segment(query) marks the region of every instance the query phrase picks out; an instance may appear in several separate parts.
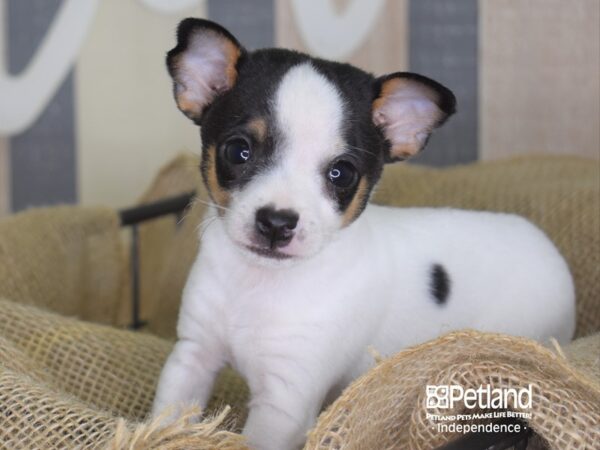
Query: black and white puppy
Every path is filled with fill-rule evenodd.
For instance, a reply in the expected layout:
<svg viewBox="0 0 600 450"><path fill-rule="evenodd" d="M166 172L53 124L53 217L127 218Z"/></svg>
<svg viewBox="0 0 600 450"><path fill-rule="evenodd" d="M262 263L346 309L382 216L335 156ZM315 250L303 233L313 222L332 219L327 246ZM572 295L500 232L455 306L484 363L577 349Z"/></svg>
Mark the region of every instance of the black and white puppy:
<svg viewBox="0 0 600 450"><path fill-rule="evenodd" d="M366 204L385 163L403 160L422 150L432 130L443 123L455 110L455 96L439 83L413 73L400 72L377 78L350 65L326 61L293 51L274 49L247 52L227 30L207 20L186 19L179 25L177 46L168 53L167 63L178 107L202 129L202 175L214 205L208 214L215 218L202 237L202 247L185 286L177 331L178 340L162 372L153 410L156 415L172 404L195 403L205 406L218 370L229 363L245 377L251 389L250 411L244 432L253 448L282 450L300 447L325 401L372 365L368 345L387 355L455 329L470 328L527 336L542 341L551 337L568 342L574 331L574 286L566 263L544 233L522 218L506 214L440 209L399 209Z"/></svg>

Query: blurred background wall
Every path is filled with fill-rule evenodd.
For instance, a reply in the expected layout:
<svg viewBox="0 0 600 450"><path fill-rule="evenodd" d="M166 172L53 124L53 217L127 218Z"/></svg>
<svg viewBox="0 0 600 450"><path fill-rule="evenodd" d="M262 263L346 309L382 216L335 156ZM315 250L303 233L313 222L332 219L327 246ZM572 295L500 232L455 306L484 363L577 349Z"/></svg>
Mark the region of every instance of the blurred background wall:
<svg viewBox="0 0 600 450"><path fill-rule="evenodd" d="M600 1L594 0L309 0L0 0L0 215L38 205L62 203L103 204L120 207L134 203L161 165L181 151L199 152L198 130L175 108L164 64L164 54L174 43L174 31L179 19L188 16L207 17L226 25L249 49L278 45L353 63L378 75L403 69L418 72L443 82L457 94L460 112L433 137L428 148L415 162L440 166L535 153L577 155L595 158L600 157Z"/></svg>

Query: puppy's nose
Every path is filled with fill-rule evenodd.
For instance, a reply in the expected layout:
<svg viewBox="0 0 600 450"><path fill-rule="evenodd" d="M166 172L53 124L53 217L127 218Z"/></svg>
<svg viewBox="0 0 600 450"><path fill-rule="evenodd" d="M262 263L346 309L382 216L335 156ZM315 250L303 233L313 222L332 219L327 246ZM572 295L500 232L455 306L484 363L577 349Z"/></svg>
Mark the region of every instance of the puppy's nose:
<svg viewBox="0 0 600 450"><path fill-rule="evenodd" d="M293 239L294 231L299 219L299 215L295 211L288 209L277 210L272 207L268 206L258 209L256 213L255 224L258 235L265 239L266 243L273 249L277 247L282 247L287 244Z"/></svg>

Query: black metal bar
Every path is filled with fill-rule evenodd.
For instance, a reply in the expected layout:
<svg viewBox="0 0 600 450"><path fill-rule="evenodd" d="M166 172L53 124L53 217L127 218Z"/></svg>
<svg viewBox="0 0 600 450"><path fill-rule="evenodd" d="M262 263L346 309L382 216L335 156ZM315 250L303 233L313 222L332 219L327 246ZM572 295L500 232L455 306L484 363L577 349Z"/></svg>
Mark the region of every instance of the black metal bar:
<svg viewBox="0 0 600 450"><path fill-rule="evenodd" d="M191 192L181 195L123 210L120 213L121 226L131 226L131 245L130 249L131 267L131 285L132 307L132 322L130 326L133 329L138 329L144 326L147 322L142 321L140 315L140 269L139 246L139 223L166 215L171 214L176 214L179 220L182 213L194 197L195 192Z"/></svg>
<svg viewBox="0 0 600 450"><path fill-rule="evenodd" d="M139 231L137 223L131 226L131 279L132 301L132 320L131 329L138 329L145 325L145 322L142 322L140 318L140 303L139 280Z"/></svg>
<svg viewBox="0 0 600 450"><path fill-rule="evenodd" d="M526 446L531 432L526 423L516 419L505 419L495 423L501 425L514 425L519 424L522 429L518 432L496 432L472 433L466 434L455 440L441 447L439 447L435 450L504 450L517 445L522 449L527 448L522 446L523 444Z"/></svg>
<svg viewBox="0 0 600 450"><path fill-rule="evenodd" d="M136 207L125 209L120 211L121 226L124 226L136 224L145 221L160 217L165 215L178 213L184 210L189 204L195 195L195 192L190 192L185 194L146 204L140 205Z"/></svg>

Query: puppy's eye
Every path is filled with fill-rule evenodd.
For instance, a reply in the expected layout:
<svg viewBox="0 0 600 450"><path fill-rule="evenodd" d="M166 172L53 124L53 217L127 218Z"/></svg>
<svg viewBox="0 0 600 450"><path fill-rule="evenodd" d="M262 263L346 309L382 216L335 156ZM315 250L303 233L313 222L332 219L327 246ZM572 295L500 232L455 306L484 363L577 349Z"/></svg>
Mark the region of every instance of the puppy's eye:
<svg viewBox="0 0 600 450"><path fill-rule="evenodd" d="M327 176L330 182L339 188L346 189L352 187L356 183L358 176L357 169L350 162L341 160L334 163L329 170Z"/></svg>
<svg viewBox="0 0 600 450"><path fill-rule="evenodd" d="M246 163L250 159L251 155L251 151L249 143L245 139L237 138L230 141L226 144L224 153L226 158L230 163L238 165Z"/></svg>

